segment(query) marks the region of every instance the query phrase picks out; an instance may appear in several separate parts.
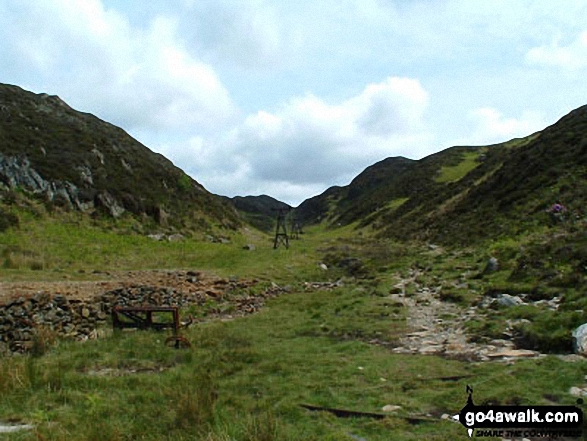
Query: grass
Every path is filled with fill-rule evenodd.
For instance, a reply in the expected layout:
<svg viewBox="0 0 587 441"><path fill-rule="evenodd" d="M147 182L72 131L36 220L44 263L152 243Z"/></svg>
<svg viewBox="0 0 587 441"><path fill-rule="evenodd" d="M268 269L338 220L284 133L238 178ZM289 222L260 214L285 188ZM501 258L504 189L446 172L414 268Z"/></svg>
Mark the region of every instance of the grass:
<svg viewBox="0 0 587 441"><path fill-rule="evenodd" d="M455 414L466 404L466 384L474 387L476 404L574 404L568 388L584 385L587 362L567 363L555 357L518 361L512 364L494 362L476 363L434 356L400 355L391 351L406 330L406 309L387 295L400 274L406 278L410 268L419 268L418 283L428 286L442 286L441 299L468 308L492 290L500 288L533 292L531 283L508 280L524 256L535 256L544 235L527 236L518 242L504 239L487 244L487 248L447 249L372 239L355 225L332 229L322 225L308 228L300 240L292 241L290 249L272 250L271 237L252 231L232 235L227 245L188 238L181 242L156 242L140 234L128 234L129 225L122 223L105 227L83 220L28 219L23 215L20 229L10 229L0 235L0 250L14 258L29 253L44 264L36 271L24 264L0 269L0 277L12 280L90 277L92 269L194 268L219 274L262 278L291 286L291 292L270 300L259 313L235 320L199 323L183 333L192 343L192 349L178 350L164 346L165 334L147 331L110 333L98 340L81 343L55 339L51 334L40 337L35 355L0 358L0 420L34 423L34 431L4 435L7 440L284 440L381 440L458 439L467 436L462 426L439 418L443 414ZM554 326L564 329L582 298L575 289L567 291L570 309L558 315L529 307L493 310L469 323L472 334L482 339L497 335L505 319L530 318L527 336L542 336ZM301 404L379 413L385 405L398 405L402 408L381 421L364 418L338 418L327 412L307 412ZM571 268L583 253L579 245L564 254L564 244L552 251L568 258L559 265ZM343 286L307 291L303 282L340 280ZM485 275L481 273L488 258L496 253L504 270ZM361 274L353 274L335 264L349 258L361 262ZM334 260L326 271L317 266L329 255ZM545 285L533 295L548 297L551 287ZM255 251L242 250L245 243L255 243ZM415 425L407 417L429 419ZM460 377L457 381L446 381L446 377ZM188 311L198 316L197 306Z"/></svg>
<svg viewBox="0 0 587 441"><path fill-rule="evenodd" d="M541 404L548 397L569 405L573 402L566 392L570 386L583 384L587 363L569 364L554 358L521 361L511 366L499 363L474 364L435 357L397 355L355 337L375 332L394 334L401 332L401 327L388 331L385 319L375 320L362 309L353 321L339 314L349 302L361 300L373 308L385 307L364 293L350 289L338 291L297 292L274 300L259 314L235 321L201 324L185 334L194 343L191 350L179 351L163 346L163 335L153 332L115 333L103 339L84 343L60 342L42 357L18 357L2 359L0 365L3 395L0 404L0 418L36 424L35 432L5 435L7 440L114 439L176 440L190 439L261 440L351 440L360 437L371 440L454 439L465 435L460 425L440 420L439 415L457 413L466 402L465 384L474 386L476 403L523 404ZM299 407L302 403L377 413L387 404L402 406L397 413L383 420L363 418L339 419L328 413L307 411ZM428 416L432 422L411 425L404 416ZM455 382L441 379L459 375L467 377ZM350 325L356 336L348 338Z"/></svg>
<svg viewBox="0 0 587 441"><path fill-rule="evenodd" d="M477 150L463 153L462 160L457 165L451 166L443 166L440 171L439 175L435 177L435 182L440 183L446 183L455 182L459 180L481 163L477 162L479 157L483 152L482 148Z"/></svg>
<svg viewBox="0 0 587 441"><path fill-rule="evenodd" d="M252 231L233 234L228 244L212 243L197 237L188 237L179 242L155 241L146 236L132 231L132 224L119 223L106 228L74 215L64 215L60 217L39 219L31 216L22 216L21 227L0 234L0 255L3 259L0 266L0 276L4 280L52 280L66 278L88 278L87 274L96 271L166 268L181 269L195 268L212 271L221 276L245 274L250 277L270 278L275 279L312 277L314 271L318 276L315 237L321 233L308 230L302 240L292 241L292 251L281 248L273 251L271 237ZM242 250L243 245L253 243L257 249L253 251Z"/></svg>

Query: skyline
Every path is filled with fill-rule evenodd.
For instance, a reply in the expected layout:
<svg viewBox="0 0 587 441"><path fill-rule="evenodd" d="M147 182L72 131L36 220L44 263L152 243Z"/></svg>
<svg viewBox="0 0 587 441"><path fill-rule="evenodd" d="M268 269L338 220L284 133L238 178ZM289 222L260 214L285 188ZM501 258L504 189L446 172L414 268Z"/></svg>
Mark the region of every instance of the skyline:
<svg viewBox="0 0 587 441"><path fill-rule="evenodd" d="M211 192L227 196L267 194L294 206L334 185L346 185L367 166L393 155L418 159L455 145L488 145L527 135L551 125L573 109L587 103L587 87L582 80L587 70L587 7L579 1L567 1L564 8L545 1L489 2L418 0L409 1L363 0L286 2L258 0L179 0L156 4L130 0L10 0L0 3L0 82L14 84L37 93L57 94L74 109L91 113L122 128L152 150L162 153Z"/></svg>

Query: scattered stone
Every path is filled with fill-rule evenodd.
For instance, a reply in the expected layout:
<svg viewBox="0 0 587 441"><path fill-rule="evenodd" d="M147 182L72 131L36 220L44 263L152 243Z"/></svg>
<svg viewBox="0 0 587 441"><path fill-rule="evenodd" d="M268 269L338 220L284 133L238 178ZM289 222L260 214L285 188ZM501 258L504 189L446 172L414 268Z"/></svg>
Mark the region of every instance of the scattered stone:
<svg viewBox="0 0 587 441"><path fill-rule="evenodd" d="M29 424L12 424L0 423L0 433L14 433L20 431L27 430L31 430L35 427Z"/></svg>
<svg viewBox="0 0 587 441"><path fill-rule="evenodd" d="M390 289L389 294L403 294L404 292L405 287L401 284L396 284L398 285L395 285Z"/></svg>
<svg viewBox="0 0 587 441"><path fill-rule="evenodd" d="M576 397L583 397L587 396L587 390L583 388L575 387L571 387L569 391L569 394Z"/></svg>
<svg viewBox="0 0 587 441"><path fill-rule="evenodd" d="M328 266L326 264L322 263L321 262L318 266L323 270L326 270L324 271L328 270Z"/></svg>
<svg viewBox="0 0 587 441"><path fill-rule="evenodd" d="M398 410L402 408L401 406L395 405L386 405L382 407L382 411L385 412L393 412Z"/></svg>
<svg viewBox="0 0 587 441"><path fill-rule="evenodd" d="M537 352L515 348L512 329L525 319L510 320L506 321L508 327L503 330L503 339L492 339L489 343L471 341L466 331L465 323L480 314L480 308L488 306L492 302L497 302L497 299L487 296L477 306L463 308L453 303L440 301L440 294L443 287L436 282L431 285L425 285L420 280L423 270L418 267L412 269L406 274L398 275L398 282L388 297L389 300L400 303L407 308L407 322L409 326L408 332L390 350L397 354L414 354L440 356L471 361L497 361L505 363L512 363L517 359L524 357L540 357L544 355ZM515 304L524 303L521 297L506 295L502 297ZM409 296L401 295L398 291L407 286L413 289L414 294Z"/></svg>
<svg viewBox="0 0 587 441"><path fill-rule="evenodd" d="M247 244L242 248L245 250L254 251L256 249L255 245L251 244Z"/></svg>
<svg viewBox="0 0 587 441"><path fill-rule="evenodd" d="M304 287L306 291L318 290L319 289L324 289L328 290L338 288L344 286L342 279L340 279L336 282L304 282Z"/></svg>
<svg viewBox="0 0 587 441"><path fill-rule="evenodd" d="M522 349L512 349L508 350L503 350L498 352L486 354L491 358L515 357L534 357L539 355L539 353L535 351Z"/></svg>

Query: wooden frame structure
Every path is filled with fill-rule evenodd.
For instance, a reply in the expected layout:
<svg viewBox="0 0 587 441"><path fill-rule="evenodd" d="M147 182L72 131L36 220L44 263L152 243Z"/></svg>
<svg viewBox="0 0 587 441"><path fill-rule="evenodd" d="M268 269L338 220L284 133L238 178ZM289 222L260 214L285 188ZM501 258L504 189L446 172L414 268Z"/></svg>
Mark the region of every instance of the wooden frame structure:
<svg viewBox="0 0 587 441"><path fill-rule="evenodd" d="M121 306L117 306L112 309L112 321L114 329L150 329L159 330L172 329L172 336L167 338L165 342L166 345L178 348L191 346L188 340L178 334L181 326L179 315L179 308L172 306L135 306L129 307ZM165 321L157 321L154 314L171 315L171 320Z"/></svg>

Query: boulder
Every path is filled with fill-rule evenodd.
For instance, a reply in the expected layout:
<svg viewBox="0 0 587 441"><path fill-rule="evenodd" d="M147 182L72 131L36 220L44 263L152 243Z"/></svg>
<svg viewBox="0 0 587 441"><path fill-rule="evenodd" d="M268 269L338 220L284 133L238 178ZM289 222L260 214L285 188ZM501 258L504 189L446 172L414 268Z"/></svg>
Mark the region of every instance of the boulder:
<svg viewBox="0 0 587 441"><path fill-rule="evenodd" d="M185 236L181 234L178 233L167 236L167 240L170 242L179 242L184 240L185 238Z"/></svg>
<svg viewBox="0 0 587 441"><path fill-rule="evenodd" d="M485 274L498 271L500 268L498 260L494 257L491 257L487 263L484 269L483 273Z"/></svg>
<svg viewBox="0 0 587 441"><path fill-rule="evenodd" d="M587 324L583 324L574 330L572 334L573 340L573 348L575 353L580 355L587 356Z"/></svg>
<svg viewBox="0 0 587 441"><path fill-rule="evenodd" d="M517 306L524 304L524 302L520 297L507 294L500 294L497 298L497 303L500 305L508 307Z"/></svg>
<svg viewBox="0 0 587 441"><path fill-rule="evenodd" d="M125 209L119 205L117 201L109 192L105 191L100 193L96 196L95 205L104 209L113 217L116 218L120 217L125 211Z"/></svg>

